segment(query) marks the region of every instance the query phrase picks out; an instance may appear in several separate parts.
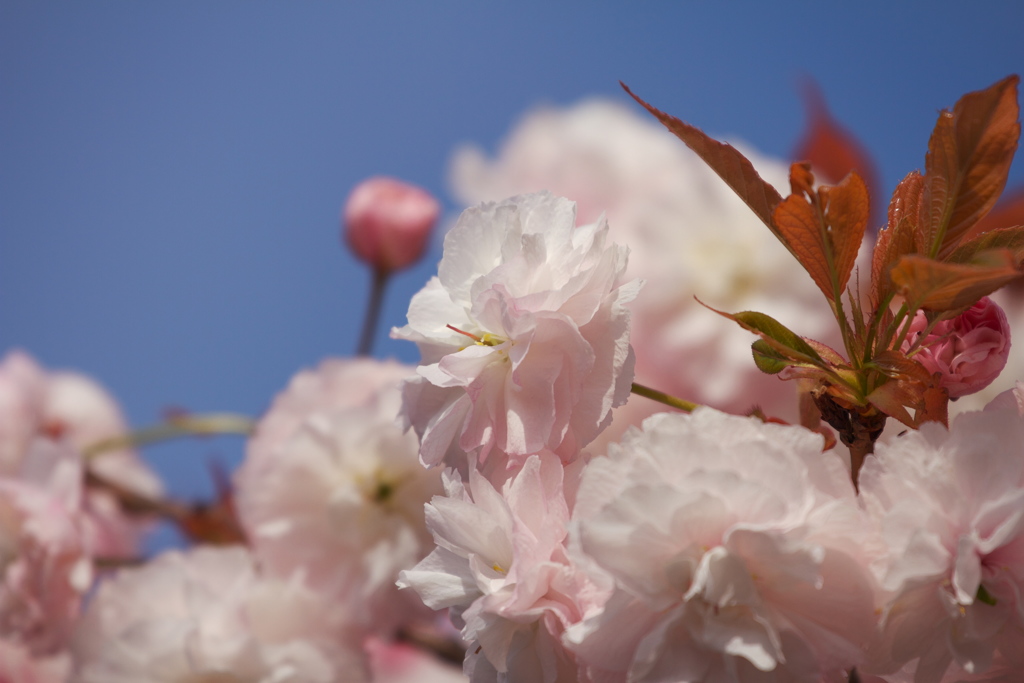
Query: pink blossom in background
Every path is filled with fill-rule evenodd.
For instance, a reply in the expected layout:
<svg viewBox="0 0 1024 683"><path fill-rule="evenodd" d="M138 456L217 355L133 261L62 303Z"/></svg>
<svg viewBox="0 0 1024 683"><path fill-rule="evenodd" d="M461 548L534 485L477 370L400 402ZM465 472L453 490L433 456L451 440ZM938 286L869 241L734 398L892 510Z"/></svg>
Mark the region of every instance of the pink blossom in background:
<svg viewBox="0 0 1024 683"><path fill-rule="evenodd" d="M42 370L26 353L15 351L7 354L0 363L0 471L7 473L16 472L40 429L42 421L42 407L45 401L45 380Z"/></svg>
<svg viewBox="0 0 1024 683"><path fill-rule="evenodd" d="M466 210L446 237L439 273L410 301L407 326L392 331L393 337L417 342L422 356L418 377L405 385L404 413L421 439L420 457L428 467L443 462L449 451L470 453L483 462L492 449L520 458L547 448L570 460L609 423L611 409L625 402L631 387L633 358L629 345L629 313L624 305L635 297L639 284L624 282L627 249L606 243L608 228L605 222L576 227L574 203L545 193L523 196ZM459 457L448 457L448 465L459 466Z"/></svg>
<svg viewBox="0 0 1024 683"><path fill-rule="evenodd" d="M343 211L344 236L348 245L361 260L379 271L390 272L408 267L421 258L440 213L440 206L436 199L423 189L392 178L374 177L362 182L352 190Z"/></svg>
<svg viewBox="0 0 1024 683"><path fill-rule="evenodd" d="M383 387L390 384L397 384L414 373L414 368L394 361L380 361L368 359L350 359L330 358L322 361L316 369L300 371L291 378L287 388L275 396L269 409L259 420L253 436L247 445L247 461L273 459L272 453L281 447L282 442L290 438L310 416L318 412L340 413L352 408L359 408L374 402Z"/></svg>
<svg viewBox="0 0 1024 683"><path fill-rule="evenodd" d="M915 683L936 683L950 679L1015 681L992 672L1024 671L1024 603L1020 600L1024 586L1024 461L1021 457L1024 423L1015 405L958 416L948 430L936 423L926 423L919 431L909 432L886 444L879 444L874 457L868 458L860 477L861 496L866 507L881 526L888 553L877 567L887 598L882 618L882 636L873 653L872 671L884 675L910 662L916 668Z"/></svg>
<svg viewBox="0 0 1024 683"><path fill-rule="evenodd" d="M858 507L848 473L837 455L822 451L822 437L806 430L700 409L691 414L660 414L646 420L642 430L629 431L620 446L611 446L608 458L593 459L584 471L575 509L580 548L614 581L614 590L603 609L570 628L566 639L597 680L637 683L663 681L750 683L776 681L817 683L839 679L860 662L875 630L875 592L868 564L875 541Z"/></svg>
<svg viewBox="0 0 1024 683"><path fill-rule="evenodd" d="M537 683L578 683L580 674L573 656L564 649L560 638L566 627L576 622L595 605L593 584L571 563L565 543L570 512L564 489L566 473L555 454L531 455L520 469L499 490L473 469L466 484L453 469L445 473L446 497L436 496L427 507L427 520L438 547L416 567L401 573L400 586L414 589L426 605L434 609L449 608L453 623L460 627L468 646L465 670L473 683L508 681L533 681Z"/></svg>
<svg viewBox="0 0 1024 683"><path fill-rule="evenodd" d="M79 612L82 600L93 579L92 552L85 529L88 524L83 506L82 469L78 455L64 444L41 439L34 442L25 459L30 466L17 475L0 476L0 638L23 645L34 655L48 655L58 653L64 648Z"/></svg>
<svg viewBox="0 0 1024 683"><path fill-rule="evenodd" d="M372 638L365 643L365 648L369 654L373 683L468 683L468 679L462 671L460 667L440 661L437 657L418 648L402 643L390 643Z"/></svg>
<svg viewBox="0 0 1024 683"><path fill-rule="evenodd" d="M12 642L0 639L0 683L65 683L68 679L70 672L70 655L66 652L62 652L56 655L41 657L34 657L22 646Z"/></svg>
<svg viewBox="0 0 1024 683"><path fill-rule="evenodd" d="M921 348L913 357L931 373L938 373L942 384L948 391L951 399L975 393L993 382L1006 365L1010 349L1010 330L1006 315L998 305L988 297L984 297L963 313L952 319L937 323L925 339L920 338L928 323L924 311L919 311L913 321L903 347L905 352L916 347Z"/></svg>
<svg viewBox="0 0 1024 683"><path fill-rule="evenodd" d="M128 427L117 404L99 384L82 374L68 371L46 371L24 352L12 351L0 363L0 472L12 473L33 465L29 456L31 444L40 439L64 443L80 455L85 449L102 440L125 435ZM85 493L85 506L90 547L95 554L107 557L132 557L136 555L141 538L151 525L146 521L126 515L113 495L99 487L88 487ZM111 483L151 499L159 498L163 491L161 481L133 451L122 449L102 453L89 461L89 468Z"/></svg>
<svg viewBox="0 0 1024 683"><path fill-rule="evenodd" d="M231 681L235 683L364 683L370 681L358 631L352 631L346 621L351 612L348 605L328 601L304 587L298 577L277 580L262 577L246 549L201 547L185 553L169 551L138 568L122 570L99 588L76 632L73 649L75 668L72 683L194 683L198 681Z"/></svg>
<svg viewBox="0 0 1024 683"><path fill-rule="evenodd" d="M440 471L427 471L419 464L417 439L396 421L401 404L400 381L414 370L398 363L364 359L343 360L327 359L314 370L301 371L275 401L249 443L246 458L236 474L235 507L255 553L269 574L283 578L300 571L311 588L350 605L365 628L384 633L425 609L407 593L399 593L394 584L400 570L413 567L433 546L424 522L423 505L441 490Z"/></svg>
<svg viewBox="0 0 1024 683"><path fill-rule="evenodd" d="M636 381L693 401L742 414L759 404L768 414L796 420L796 386L760 372L751 360L751 336L696 302L694 296L720 311L760 310L822 342L833 342L835 325L827 303L771 232L704 163L658 123L634 105L595 99L565 108L541 107L525 114L492 159L477 147L464 146L453 155L450 174L454 196L466 205L544 189L578 202L580 221L588 222L607 212L611 240L630 247L629 277L642 277L647 284L630 307L633 313L631 343L636 353ZM616 411L616 424L601 437L602 444L617 439L624 429L661 408L652 402L634 400ZM767 181L784 190L788 188L787 164L738 145Z"/></svg>

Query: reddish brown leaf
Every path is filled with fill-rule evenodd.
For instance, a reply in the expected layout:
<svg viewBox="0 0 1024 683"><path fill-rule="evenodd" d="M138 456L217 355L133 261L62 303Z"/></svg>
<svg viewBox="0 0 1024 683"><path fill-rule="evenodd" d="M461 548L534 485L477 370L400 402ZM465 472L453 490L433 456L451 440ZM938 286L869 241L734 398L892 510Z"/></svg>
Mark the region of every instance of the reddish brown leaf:
<svg viewBox="0 0 1024 683"><path fill-rule="evenodd" d="M903 256L914 252L918 221L921 209L923 178L916 170L907 175L895 189L889 206L887 227L879 233L873 252L872 261L872 304L876 309L893 289L890 273L892 266Z"/></svg>
<svg viewBox="0 0 1024 683"><path fill-rule="evenodd" d="M899 381L894 380L885 383L873 390L867 397L869 403L887 415L895 418L907 426L915 426L914 420L905 407L907 405L913 405L919 400L917 394L903 383Z"/></svg>
<svg viewBox="0 0 1024 683"><path fill-rule="evenodd" d="M894 379L879 387L869 395L869 401L875 406L904 423L915 428L928 421L937 421L947 425L948 419L948 393L923 366L897 352L886 352L888 357L875 364L888 365ZM916 412L911 420L905 408L911 408Z"/></svg>
<svg viewBox="0 0 1024 683"><path fill-rule="evenodd" d="M246 543L246 537L235 508L233 487L230 478L219 463L213 461L209 465L217 493L215 501L208 504L194 504L175 520L183 533L196 542L221 545L240 544Z"/></svg>
<svg viewBox="0 0 1024 683"><path fill-rule="evenodd" d="M880 193L877 170L871 156L855 136L833 118L820 90L814 82L809 79L803 85L803 97L808 119L807 128L793 155L793 159L809 161L813 169L823 181L834 184L839 182L852 171L856 171L865 182L872 197L878 197Z"/></svg>
<svg viewBox="0 0 1024 683"><path fill-rule="evenodd" d="M838 278L839 289L837 296L845 290L862 242L869 217L869 198L867 186L856 172L851 172L840 184L833 187L822 187L819 192L823 200L825 221L828 239L831 243L835 271Z"/></svg>
<svg viewBox="0 0 1024 683"><path fill-rule="evenodd" d="M824 231L815 208L802 195L792 194L777 206L773 214L773 220L782 240L813 279L815 283L828 299L833 300L835 296L829 266L829 261L824 242Z"/></svg>
<svg viewBox="0 0 1024 683"><path fill-rule="evenodd" d="M845 290L867 224L868 210L867 190L859 176L852 172L840 185L833 187L822 187L819 191L822 207L821 213L801 195L792 194L776 207L773 218L780 237L804 267L827 298L833 301ZM801 180L791 180L795 188ZM793 167L799 174L799 165L794 163Z"/></svg>
<svg viewBox="0 0 1024 683"><path fill-rule="evenodd" d="M817 406L811 394L814 384L805 380L798 380L798 394L799 424L808 429L822 435L825 440L823 451L829 450L835 447L837 440L833 431L821 422L821 411Z"/></svg>
<svg viewBox="0 0 1024 683"><path fill-rule="evenodd" d="M897 379L904 378L914 380L928 385L931 381L931 375L921 364L909 358L901 351L889 349L881 352L872 359L871 364L888 377Z"/></svg>
<svg viewBox="0 0 1024 683"><path fill-rule="evenodd" d="M991 230L1013 226L1024 225L1024 187L1019 187L1008 193L1004 192L1001 198L994 208L977 223L968 233L965 240L977 235Z"/></svg>
<svg viewBox="0 0 1024 683"><path fill-rule="evenodd" d="M942 259L954 250L964 236L994 205L1004 187L1020 133L1017 93L1018 76L1011 76L982 91L968 93L957 102L952 112L942 111L930 140L926 158L925 199L921 224L919 251Z"/></svg>
<svg viewBox="0 0 1024 683"><path fill-rule="evenodd" d="M962 242L960 246L950 254L946 260L951 263L968 263L974 260L981 252L993 249L1008 249L1013 255L1019 268L1024 262L1024 224L1019 226L990 230Z"/></svg>
<svg viewBox="0 0 1024 683"><path fill-rule="evenodd" d="M917 252L934 256L941 246L944 231L955 201L955 191L950 190L949 185L958 174L958 164L955 144L953 114L945 110L940 113L929 143L929 149L926 155L926 172L924 179L921 208L915 242Z"/></svg>
<svg viewBox="0 0 1024 683"><path fill-rule="evenodd" d="M937 261L918 255L903 256L891 272L893 281L903 295L914 306L932 311L954 313L965 310L983 296L988 295L1021 275L1016 266L1016 259L1008 249L997 249L978 253L972 263L949 263Z"/></svg>
<svg viewBox="0 0 1024 683"><path fill-rule="evenodd" d="M750 161L730 145L716 141L699 129L661 111L647 103L636 95L624 84L620 82L625 91L680 139L715 171L772 231L778 234L771 221L773 210L783 199L777 190L759 176Z"/></svg>
<svg viewBox="0 0 1024 683"><path fill-rule="evenodd" d="M791 189L791 193L797 195L805 195L809 197L813 196L814 176L810 168L810 164L806 162L796 162L791 164L789 176Z"/></svg>
<svg viewBox="0 0 1024 683"><path fill-rule="evenodd" d="M915 415L916 427L926 422L933 421L939 422L948 428L948 408L949 400L948 391L934 381L923 393L923 400Z"/></svg>
<svg viewBox="0 0 1024 683"><path fill-rule="evenodd" d="M836 368L845 366L849 363L842 355L827 345L816 340L804 337L804 341L808 343L826 363Z"/></svg>

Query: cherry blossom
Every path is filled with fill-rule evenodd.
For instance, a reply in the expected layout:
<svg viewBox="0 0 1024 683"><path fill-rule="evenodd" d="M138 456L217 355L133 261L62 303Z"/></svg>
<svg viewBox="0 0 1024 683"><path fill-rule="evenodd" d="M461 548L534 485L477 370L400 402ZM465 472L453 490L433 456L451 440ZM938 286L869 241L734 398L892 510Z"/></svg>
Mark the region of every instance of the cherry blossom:
<svg viewBox="0 0 1024 683"><path fill-rule="evenodd" d="M371 638L364 645L370 657L370 666L374 683L467 683L467 678L460 668L440 662L437 657L422 650L403 643L391 643Z"/></svg>
<svg viewBox="0 0 1024 683"><path fill-rule="evenodd" d="M440 212L440 206L436 199L423 189L392 178L376 177L362 182L354 188L346 203L343 214L346 241L356 255L366 263L383 272L390 272L408 267L421 258Z"/></svg>
<svg viewBox="0 0 1024 683"><path fill-rule="evenodd" d="M646 420L642 431L629 431L620 446L611 446L608 459L593 459L584 472L575 511L581 548L616 584L603 610L571 628L567 637L578 656L603 680L707 682L804 681L811 683L839 675L858 664L874 630L874 591L866 562L872 542L845 469L837 455L821 452L822 437L805 430L699 409L692 414L660 414Z"/></svg>
<svg viewBox="0 0 1024 683"><path fill-rule="evenodd" d="M92 581L93 569L85 528L87 524L83 503L81 464L77 455L65 444L40 439L35 441L26 458L26 467L16 476L0 476L0 638L23 645L34 655L54 654L64 648L80 609L81 602Z"/></svg>
<svg viewBox="0 0 1024 683"><path fill-rule="evenodd" d="M196 681L228 680L238 683L355 683L369 680L357 633L351 633L345 622L346 606L328 602L306 588L296 577L288 580L260 577L247 550L236 548L199 548L186 553L168 551L140 568L123 570L102 584L79 625L74 642L75 683L192 683Z"/></svg>
<svg viewBox="0 0 1024 683"><path fill-rule="evenodd" d="M937 323L925 338L920 338L928 324L924 311L919 311L912 322L903 350L919 348L913 357L931 373L939 373L941 385L946 388L951 399L975 393L993 382L1006 365L1010 349L1010 330L1006 315L999 306L988 297L983 298L955 318Z"/></svg>
<svg viewBox="0 0 1024 683"><path fill-rule="evenodd" d="M468 485L454 469L445 473L446 497L436 496L427 507L427 521L439 547L413 569L400 573L400 585L413 588L432 609L447 609L469 644L465 668L473 683L489 681L535 681L539 683L576 683L580 674L573 656L560 644L561 633L596 604L594 586L570 561L565 542L570 511L565 495L565 472L555 454L529 455L521 469L505 482L500 491L475 470L470 471Z"/></svg>
<svg viewBox="0 0 1024 683"><path fill-rule="evenodd" d="M6 355L0 365L0 472L13 473L27 466L32 444L40 438L64 443L78 453L103 440L124 435L129 430L117 404L101 386L85 375L69 371L46 371L24 352L15 351ZM84 502L88 523L85 529L93 552L106 557L130 557L136 555L141 537L149 528L147 521L125 515L114 495L101 487L91 486L86 490ZM131 450L117 449L100 454L89 460L88 467L106 481L150 499L160 498L163 486L145 463Z"/></svg>
<svg viewBox="0 0 1024 683"><path fill-rule="evenodd" d="M629 317L625 304L635 296L639 283L623 284L627 249L606 243L607 225L604 221L576 228L574 203L541 192L466 210L447 236L438 275L410 301L407 326L393 330L392 337L417 341L422 357L418 378L406 384L404 412L421 439L421 459L428 467L442 462L450 447L476 455L482 463L493 448L513 456L526 456L548 448L569 461L610 422L610 409L625 402L631 388L633 359L629 344Z"/></svg>
<svg viewBox="0 0 1024 683"><path fill-rule="evenodd" d="M876 649L874 667L882 674L912 660L916 663L915 683L930 683L944 680L943 675L985 674L1001 659L1016 672L1024 669L1020 643L1024 641L1024 605L1020 598L1024 585L1024 464L1020 456L1020 445L1024 440L1024 422L1015 405L958 416L948 431L938 423L926 423L919 431L907 433L887 444L880 444L875 457L868 459L861 476L861 494L869 511L880 521L889 553L886 561L878 566L883 586L889 593L882 624L882 641Z"/></svg>
<svg viewBox="0 0 1024 683"><path fill-rule="evenodd" d="M301 570L311 588L361 606L355 609L368 627L384 631L423 608L393 586L399 570L411 567L433 547L423 518L423 504L441 490L440 472L424 470L418 461L416 436L403 430L397 419L401 401L399 382L414 370L396 362L328 359L315 369L298 373L257 426L245 460L236 475L236 504L243 527L264 567L274 576L287 576Z"/></svg>
<svg viewBox="0 0 1024 683"><path fill-rule="evenodd" d="M68 652L61 652L55 655L39 657L35 657L23 646L13 642L0 639L0 680L4 683L65 683L69 678L71 661Z"/></svg>

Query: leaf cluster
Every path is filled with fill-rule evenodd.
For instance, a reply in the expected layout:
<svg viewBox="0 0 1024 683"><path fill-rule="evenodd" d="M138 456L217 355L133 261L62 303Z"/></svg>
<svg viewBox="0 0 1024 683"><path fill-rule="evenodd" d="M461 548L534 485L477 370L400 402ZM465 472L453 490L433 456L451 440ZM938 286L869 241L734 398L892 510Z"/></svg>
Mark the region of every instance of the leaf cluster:
<svg viewBox="0 0 1024 683"><path fill-rule="evenodd" d="M843 337L845 355L816 341L801 337L765 314L755 312L719 313L759 336L752 348L755 362L761 370L788 379L803 378L823 416L838 430L844 441L875 437L888 416L914 427L928 420L945 421L948 397L939 384L913 357L915 349L903 349L909 326L918 311L924 311L931 325L962 313L980 299L1021 276L1024 268L1024 225L995 224L985 220L1004 188L1020 134L1017 76L1010 76L983 90L964 95L951 110L941 111L929 142L924 172L912 172L894 189L885 224L874 237L868 290L850 292L850 280L866 233L871 214L870 188L855 169L834 185L816 183L811 162L796 162L790 168L790 194L785 197L760 177L749 160L731 146L713 139L701 130L651 106L622 85L628 93L705 161L738 195L800 263L831 306ZM834 146L841 137L820 130L814 135ZM1019 218L1020 210L1006 214Z"/></svg>

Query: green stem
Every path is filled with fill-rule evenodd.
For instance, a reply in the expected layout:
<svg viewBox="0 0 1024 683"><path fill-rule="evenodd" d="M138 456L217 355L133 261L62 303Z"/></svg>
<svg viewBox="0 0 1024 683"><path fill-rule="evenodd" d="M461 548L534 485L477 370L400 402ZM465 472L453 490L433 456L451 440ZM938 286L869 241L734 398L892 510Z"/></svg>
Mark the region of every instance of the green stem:
<svg viewBox="0 0 1024 683"><path fill-rule="evenodd" d="M904 301L885 330L884 338L881 340L883 343L880 348L887 349L892 347L895 334L903 323L908 313L908 308L906 302Z"/></svg>
<svg viewBox="0 0 1024 683"><path fill-rule="evenodd" d="M862 364L866 364L875 354L873 349L878 334L881 321L891 302L894 294L890 292L879 304L875 312L874 318L868 332L864 348L864 352L862 360Z"/></svg>
<svg viewBox="0 0 1024 683"><path fill-rule="evenodd" d="M84 450L83 455L87 460L103 453L129 448L134 448L182 437L191 436L235 435L248 436L253 433L255 423L250 417L228 413L215 413L203 415L186 415L172 418L166 422L134 431L127 434L105 439L93 444Z"/></svg>
<svg viewBox="0 0 1024 683"><path fill-rule="evenodd" d="M700 405L698 404L681 399L634 382L631 388L632 393L636 394L678 409L687 412L691 412Z"/></svg>

